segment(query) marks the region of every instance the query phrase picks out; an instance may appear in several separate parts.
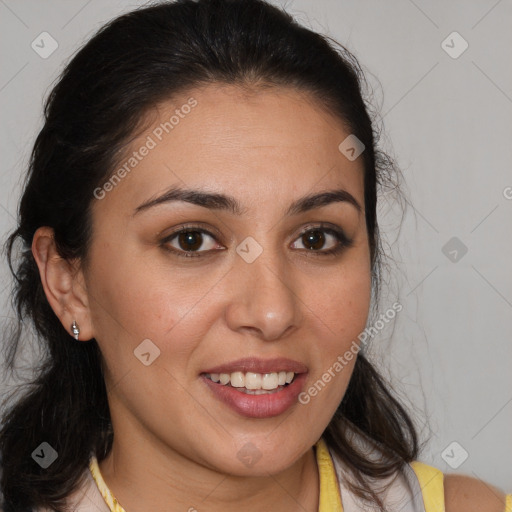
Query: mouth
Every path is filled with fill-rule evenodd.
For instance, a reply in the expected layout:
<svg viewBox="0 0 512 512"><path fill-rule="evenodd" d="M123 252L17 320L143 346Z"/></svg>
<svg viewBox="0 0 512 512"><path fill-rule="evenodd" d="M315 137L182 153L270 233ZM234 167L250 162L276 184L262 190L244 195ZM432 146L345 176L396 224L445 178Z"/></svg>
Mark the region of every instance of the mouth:
<svg viewBox="0 0 512 512"><path fill-rule="evenodd" d="M263 360L255 358L246 358L234 362L208 369L199 375L216 399L240 415L251 418L267 418L277 416L281 414L297 403L297 398L304 386L309 369L301 363L288 359L281 358L270 360Z"/></svg>

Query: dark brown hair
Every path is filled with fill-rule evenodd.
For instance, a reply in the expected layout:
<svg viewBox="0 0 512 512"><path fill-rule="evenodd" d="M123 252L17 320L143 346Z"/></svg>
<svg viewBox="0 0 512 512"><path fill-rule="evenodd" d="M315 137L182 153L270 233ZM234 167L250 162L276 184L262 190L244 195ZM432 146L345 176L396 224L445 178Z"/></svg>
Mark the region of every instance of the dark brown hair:
<svg viewBox="0 0 512 512"><path fill-rule="evenodd" d="M287 13L261 0L180 0L142 8L121 16L104 26L70 61L46 101L44 125L36 139L19 208L19 223L5 244L14 281L13 301L19 322L6 341L7 367L13 369L25 319L31 319L44 355L26 392L8 406L0 431L1 482L5 512L21 512L44 506L62 512L66 498L80 483L92 452L102 461L111 449L113 435L99 349L95 339L87 343L74 343L48 303L31 249L34 232L43 225L53 228L59 253L64 257L86 260L91 234L90 206L94 200L93 191L104 183L115 169L117 155L130 141L150 107L192 87L214 83L292 87L308 93L335 116L363 143L364 191L366 222L372 262L372 290L378 299L382 253L377 221L377 193L380 186L392 186L395 168L388 156L377 148L378 133L363 95L364 77L356 58L341 45L296 23ZM362 497L382 506L380 498L368 485L368 477L384 478L418 456L419 446L413 421L364 353L359 353L348 388L324 435L330 447L348 464L359 484L351 489ZM58 459L45 470L33 462L31 452L44 440L58 451ZM382 453L380 460L371 460L353 443L349 431L355 430Z"/></svg>

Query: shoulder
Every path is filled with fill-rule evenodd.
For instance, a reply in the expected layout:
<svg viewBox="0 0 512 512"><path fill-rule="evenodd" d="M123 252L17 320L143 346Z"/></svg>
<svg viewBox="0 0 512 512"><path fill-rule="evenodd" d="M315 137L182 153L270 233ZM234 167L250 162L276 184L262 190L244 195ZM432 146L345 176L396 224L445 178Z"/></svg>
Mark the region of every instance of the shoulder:
<svg viewBox="0 0 512 512"><path fill-rule="evenodd" d="M498 489L476 478L467 476L450 474L444 476L444 484L445 508L446 512L478 512L482 511L491 512L505 512L506 495Z"/></svg>
<svg viewBox="0 0 512 512"><path fill-rule="evenodd" d="M413 469L418 483L421 489L421 493L424 503L426 512L441 510L445 512L512 512L512 495L506 495L499 489L479 479L463 475L449 474L443 474L439 469L414 460L410 465Z"/></svg>

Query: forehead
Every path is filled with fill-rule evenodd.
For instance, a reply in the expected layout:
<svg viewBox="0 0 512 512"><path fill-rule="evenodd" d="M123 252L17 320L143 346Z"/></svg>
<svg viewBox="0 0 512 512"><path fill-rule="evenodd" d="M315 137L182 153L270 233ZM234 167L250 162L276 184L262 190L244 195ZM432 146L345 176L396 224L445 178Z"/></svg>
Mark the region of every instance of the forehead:
<svg viewBox="0 0 512 512"><path fill-rule="evenodd" d="M284 199L335 186L345 188L363 204L363 163L361 158L351 161L337 148L350 134L340 119L333 115L307 93L284 87L251 90L231 85L213 84L190 90L156 106L147 113L146 128L129 146L113 172L124 168L123 177L108 195L109 202L120 201L124 204L135 205L173 185L192 187L227 192L238 197L241 203L256 208L266 194Z"/></svg>

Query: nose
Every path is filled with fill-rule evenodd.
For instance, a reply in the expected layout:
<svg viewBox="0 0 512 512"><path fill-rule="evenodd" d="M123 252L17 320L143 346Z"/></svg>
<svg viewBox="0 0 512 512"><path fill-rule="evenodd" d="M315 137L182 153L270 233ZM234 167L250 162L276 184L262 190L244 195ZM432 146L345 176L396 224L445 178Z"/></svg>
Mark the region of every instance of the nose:
<svg viewBox="0 0 512 512"><path fill-rule="evenodd" d="M288 335L299 327L302 318L301 309L302 303L298 295L296 283L294 283L292 270L288 268L283 256L275 252L265 250L253 263L248 263L238 256L229 276L232 281L232 298L226 308L226 320L231 330L242 333L246 332L263 340L268 341L278 340Z"/></svg>

